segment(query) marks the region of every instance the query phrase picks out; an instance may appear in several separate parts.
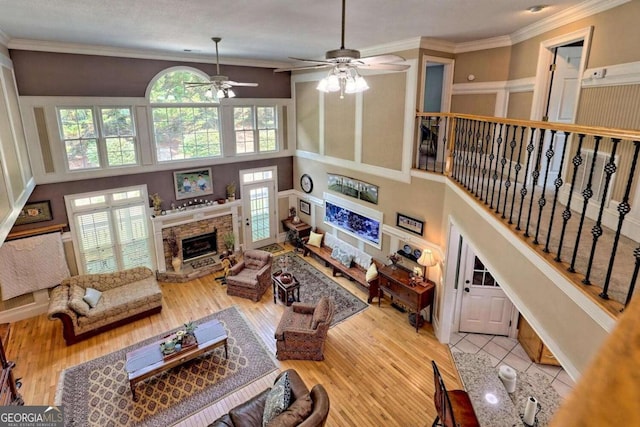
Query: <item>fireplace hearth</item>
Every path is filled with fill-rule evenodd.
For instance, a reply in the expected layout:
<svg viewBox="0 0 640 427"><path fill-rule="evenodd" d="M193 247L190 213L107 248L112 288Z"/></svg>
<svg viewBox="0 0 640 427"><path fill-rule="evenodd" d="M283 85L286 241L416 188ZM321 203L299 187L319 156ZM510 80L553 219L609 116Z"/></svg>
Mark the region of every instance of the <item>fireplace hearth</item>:
<svg viewBox="0 0 640 427"><path fill-rule="evenodd" d="M217 229L214 229L213 232L203 234L183 239L182 240L182 246L183 262L188 262L208 256L217 255Z"/></svg>

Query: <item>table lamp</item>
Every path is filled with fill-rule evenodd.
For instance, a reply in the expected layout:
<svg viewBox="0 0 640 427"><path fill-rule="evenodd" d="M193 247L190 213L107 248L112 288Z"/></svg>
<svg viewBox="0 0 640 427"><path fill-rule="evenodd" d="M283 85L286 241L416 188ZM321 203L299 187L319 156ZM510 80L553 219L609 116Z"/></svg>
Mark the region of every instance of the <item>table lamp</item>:
<svg viewBox="0 0 640 427"><path fill-rule="evenodd" d="M436 266L437 263L434 258L431 250L427 249L422 251L422 255L418 258L417 263L423 267L424 267L424 271L423 278L428 281L427 272L428 267Z"/></svg>

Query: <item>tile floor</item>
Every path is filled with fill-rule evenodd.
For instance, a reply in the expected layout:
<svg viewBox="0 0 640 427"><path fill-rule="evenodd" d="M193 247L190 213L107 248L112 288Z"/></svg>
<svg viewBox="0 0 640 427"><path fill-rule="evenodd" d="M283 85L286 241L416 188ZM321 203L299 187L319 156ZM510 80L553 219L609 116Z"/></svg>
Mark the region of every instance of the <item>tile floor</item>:
<svg viewBox="0 0 640 427"><path fill-rule="evenodd" d="M449 345L452 352L477 353L483 353L491 359L493 366L497 366L500 364L506 364L515 369L526 372L536 372L548 376L551 384L561 397L567 396L574 386L574 382L561 367L533 363L522 347L516 339L506 337L480 334L462 333L452 333Z"/></svg>

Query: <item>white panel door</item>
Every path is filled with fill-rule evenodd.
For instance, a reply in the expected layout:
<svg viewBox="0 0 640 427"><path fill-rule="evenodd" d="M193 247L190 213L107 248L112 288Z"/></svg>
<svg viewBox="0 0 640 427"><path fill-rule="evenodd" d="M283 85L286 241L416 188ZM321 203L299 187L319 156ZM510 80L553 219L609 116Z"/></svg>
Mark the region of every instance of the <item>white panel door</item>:
<svg viewBox="0 0 640 427"><path fill-rule="evenodd" d="M580 85L580 72L579 68L582 52L582 46L574 46L572 47L558 47L552 84L549 98L548 117L550 122L563 123L573 123L575 119L575 112ZM546 154L550 147L554 152L549 168L547 179L547 187L552 187L561 167L562 151L567 141L564 132L556 132L552 142L551 133L547 131L543 145L540 184L543 183L547 160Z"/></svg>
<svg viewBox="0 0 640 427"><path fill-rule="evenodd" d="M460 316L460 332L479 333L497 335L509 335L511 317L515 308L511 302L479 258L475 254L467 245L467 254L464 272L464 283Z"/></svg>

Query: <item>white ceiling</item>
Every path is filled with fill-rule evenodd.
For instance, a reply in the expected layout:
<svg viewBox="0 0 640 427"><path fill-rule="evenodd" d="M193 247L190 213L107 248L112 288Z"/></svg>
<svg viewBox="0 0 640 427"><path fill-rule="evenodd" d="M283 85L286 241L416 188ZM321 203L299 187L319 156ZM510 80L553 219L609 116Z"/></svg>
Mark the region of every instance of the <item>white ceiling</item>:
<svg viewBox="0 0 640 427"><path fill-rule="evenodd" d="M211 36L221 36L220 55L223 60L248 59L267 61L288 61L287 57L322 58L325 51L340 48L341 0L33 0L0 0L0 39L11 48L27 48L31 46L49 46L48 50L57 51L61 46L78 45L102 46L113 49L130 49L166 55L184 55L184 49L191 49L193 56L211 55L216 51ZM467 42L507 35L571 13L587 4L616 2L615 0L399 0L348 0L346 4L346 48L365 49L422 37L435 38L456 43ZM539 1L550 6L541 12L535 14L525 11L529 6L537 5Z"/></svg>

